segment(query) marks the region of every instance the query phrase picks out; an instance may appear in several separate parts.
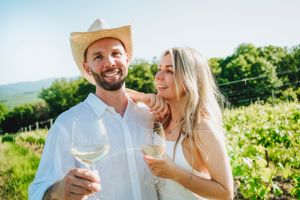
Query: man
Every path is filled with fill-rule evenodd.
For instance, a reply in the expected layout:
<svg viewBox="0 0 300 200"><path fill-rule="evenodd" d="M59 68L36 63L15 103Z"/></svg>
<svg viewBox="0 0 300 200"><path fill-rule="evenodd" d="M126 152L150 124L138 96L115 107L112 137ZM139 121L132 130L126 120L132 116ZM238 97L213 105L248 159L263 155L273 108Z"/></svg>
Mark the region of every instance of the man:
<svg viewBox="0 0 300 200"><path fill-rule="evenodd" d="M59 116L49 131L41 160L35 179L29 189L29 199L85 199L94 192L99 199L120 200L157 199L155 189L145 184L145 179L151 176L141 153L141 147L145 137L143 133L150 127L152 116L148 110L133 103L131 99L126 96L124 82L128 72L128 67L132 57L132 50L131 27L127 26L109 29L102 20L96 20L90 27L87 32L79 32L71 33L71 44L73 56L80 71L88 81L96 86L96 94L91 94L82 102ZM96 164L96 169L99 173L99 177L94 171L82 168L81 163L70 154L71 144L72 124L75 119L93 120L102 119L107 129L111 148L105 158Z"/></svg>

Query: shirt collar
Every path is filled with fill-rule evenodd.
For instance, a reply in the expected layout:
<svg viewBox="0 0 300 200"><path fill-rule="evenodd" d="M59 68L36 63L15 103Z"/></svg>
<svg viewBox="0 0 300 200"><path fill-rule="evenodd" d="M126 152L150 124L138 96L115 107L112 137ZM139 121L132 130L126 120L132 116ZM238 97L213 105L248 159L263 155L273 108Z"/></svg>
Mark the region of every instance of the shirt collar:
<svg viewBox="0 0 300 200"><path fill-rule="evenodd" d="M92 93L90 93L86 99L85 100L85 101L92 109L97 117L99 118L105 111L110 109L110 107L106 104L99 98L94 94Z"/></svg>
<svg viewBox="0 0 300 200"><path fill-rule="evenodd" d="M94 94L92 93L91 92L85 100L90 107L91 107L95 114L98 118L106 111L115 112L114 108L110 106L109 106L105 103L98 97ZM129 110L132 108L135 108L135 104L129 95L128 97L127 95L128 100L128 104L126 109L125 114L124 116L129 114L128 111Z"/></svg>

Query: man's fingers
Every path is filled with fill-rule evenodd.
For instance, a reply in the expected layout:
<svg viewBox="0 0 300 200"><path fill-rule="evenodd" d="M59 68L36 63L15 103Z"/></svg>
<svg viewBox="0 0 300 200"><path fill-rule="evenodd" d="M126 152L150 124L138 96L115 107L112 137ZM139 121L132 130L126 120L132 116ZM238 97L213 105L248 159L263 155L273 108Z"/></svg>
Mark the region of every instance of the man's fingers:
<svg viewBox="0 0 300 200"><path fill-rule="evenodd" d="M87 199L88 198L84 198L83 195L76 194L74 193L70 193L66 199L79 200Z"/></svg>
<svg viewBox="0 0 300 200"><path fill-rule="evenodd" d="M75 178L73 184L75 186L80 187L89 191L90 192L95 192L100 191L101 187L100 189L100 184L98 183L94 183L87 180L86 180L79 178Z"/></svg>
<svg viewBox="0 0 300 200"><path fill-rule="evenodd" d="M70 192L73 194L82 195L80 196L85 195L89 195L92 191L86 189L76 185L71 185Z"/></svg>
<svg viewBox="0 0 300 200"><path fill-rule="evenodd" d="M101 187L99 183L100 183L100 179L98 175L95 173L89 170L85 169L73 169L75 170L71 170L68 176L66 176L65 181L68 186L69 186L69 190L74 193L78 194L79 188L82 188L82 190L80 190L80 192L86 194L86 192L90 193L100 191Z"/></svg>
<svg viewBox="0 0 300 200"><path fill-rule="evenodd" d="M72 185L75 186L82 188L89 191L91 194L91 192L95 192L100 191L101 187L99 183L94 183L87 180L75 177Z"/></svg>
<svg viewBox="0 0 300 200"><path fill-rule="evenodd" d="M79 168L71 170L71 172L74 176L94 182L100 183L100 177L94 172L88 169L84 169Z"/></svg>

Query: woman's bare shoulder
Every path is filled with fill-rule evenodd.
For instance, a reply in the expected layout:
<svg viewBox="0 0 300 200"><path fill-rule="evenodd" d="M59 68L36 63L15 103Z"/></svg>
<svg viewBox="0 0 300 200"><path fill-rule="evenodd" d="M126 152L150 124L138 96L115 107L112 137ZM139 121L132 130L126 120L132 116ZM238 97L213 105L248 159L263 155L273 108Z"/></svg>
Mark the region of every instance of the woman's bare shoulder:
<svg viewBox="0 0 300 200"><path fill-rule="evenodd" d="M218 127L220 126L214 122L210 119L206 117L205 117L198 121L196 128L197 134L200 134L200 137L203 136L202 138L204 138L206 139L202 141L206 141L206 143L210 141L223 140L224 138L224 136L222 128Z"/></svg>

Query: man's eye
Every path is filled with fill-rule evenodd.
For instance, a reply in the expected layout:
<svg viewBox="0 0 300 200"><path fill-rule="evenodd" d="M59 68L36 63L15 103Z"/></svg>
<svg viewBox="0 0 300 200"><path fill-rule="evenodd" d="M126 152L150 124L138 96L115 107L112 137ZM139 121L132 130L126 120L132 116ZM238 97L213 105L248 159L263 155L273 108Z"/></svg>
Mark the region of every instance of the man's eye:
<svg viewBox="0 0 300 200"><path fill-rule="evenodd" d="M114 56L118 56L123 55L119 52L113 52L112 55Z"/></svg>
<svg viewBox="0 0 300 200"><path fill-rule="evenodd" d="M97 55L94 59L94 60L98 59L102 60L103 58L103 56L101 55Z"/></svg>

